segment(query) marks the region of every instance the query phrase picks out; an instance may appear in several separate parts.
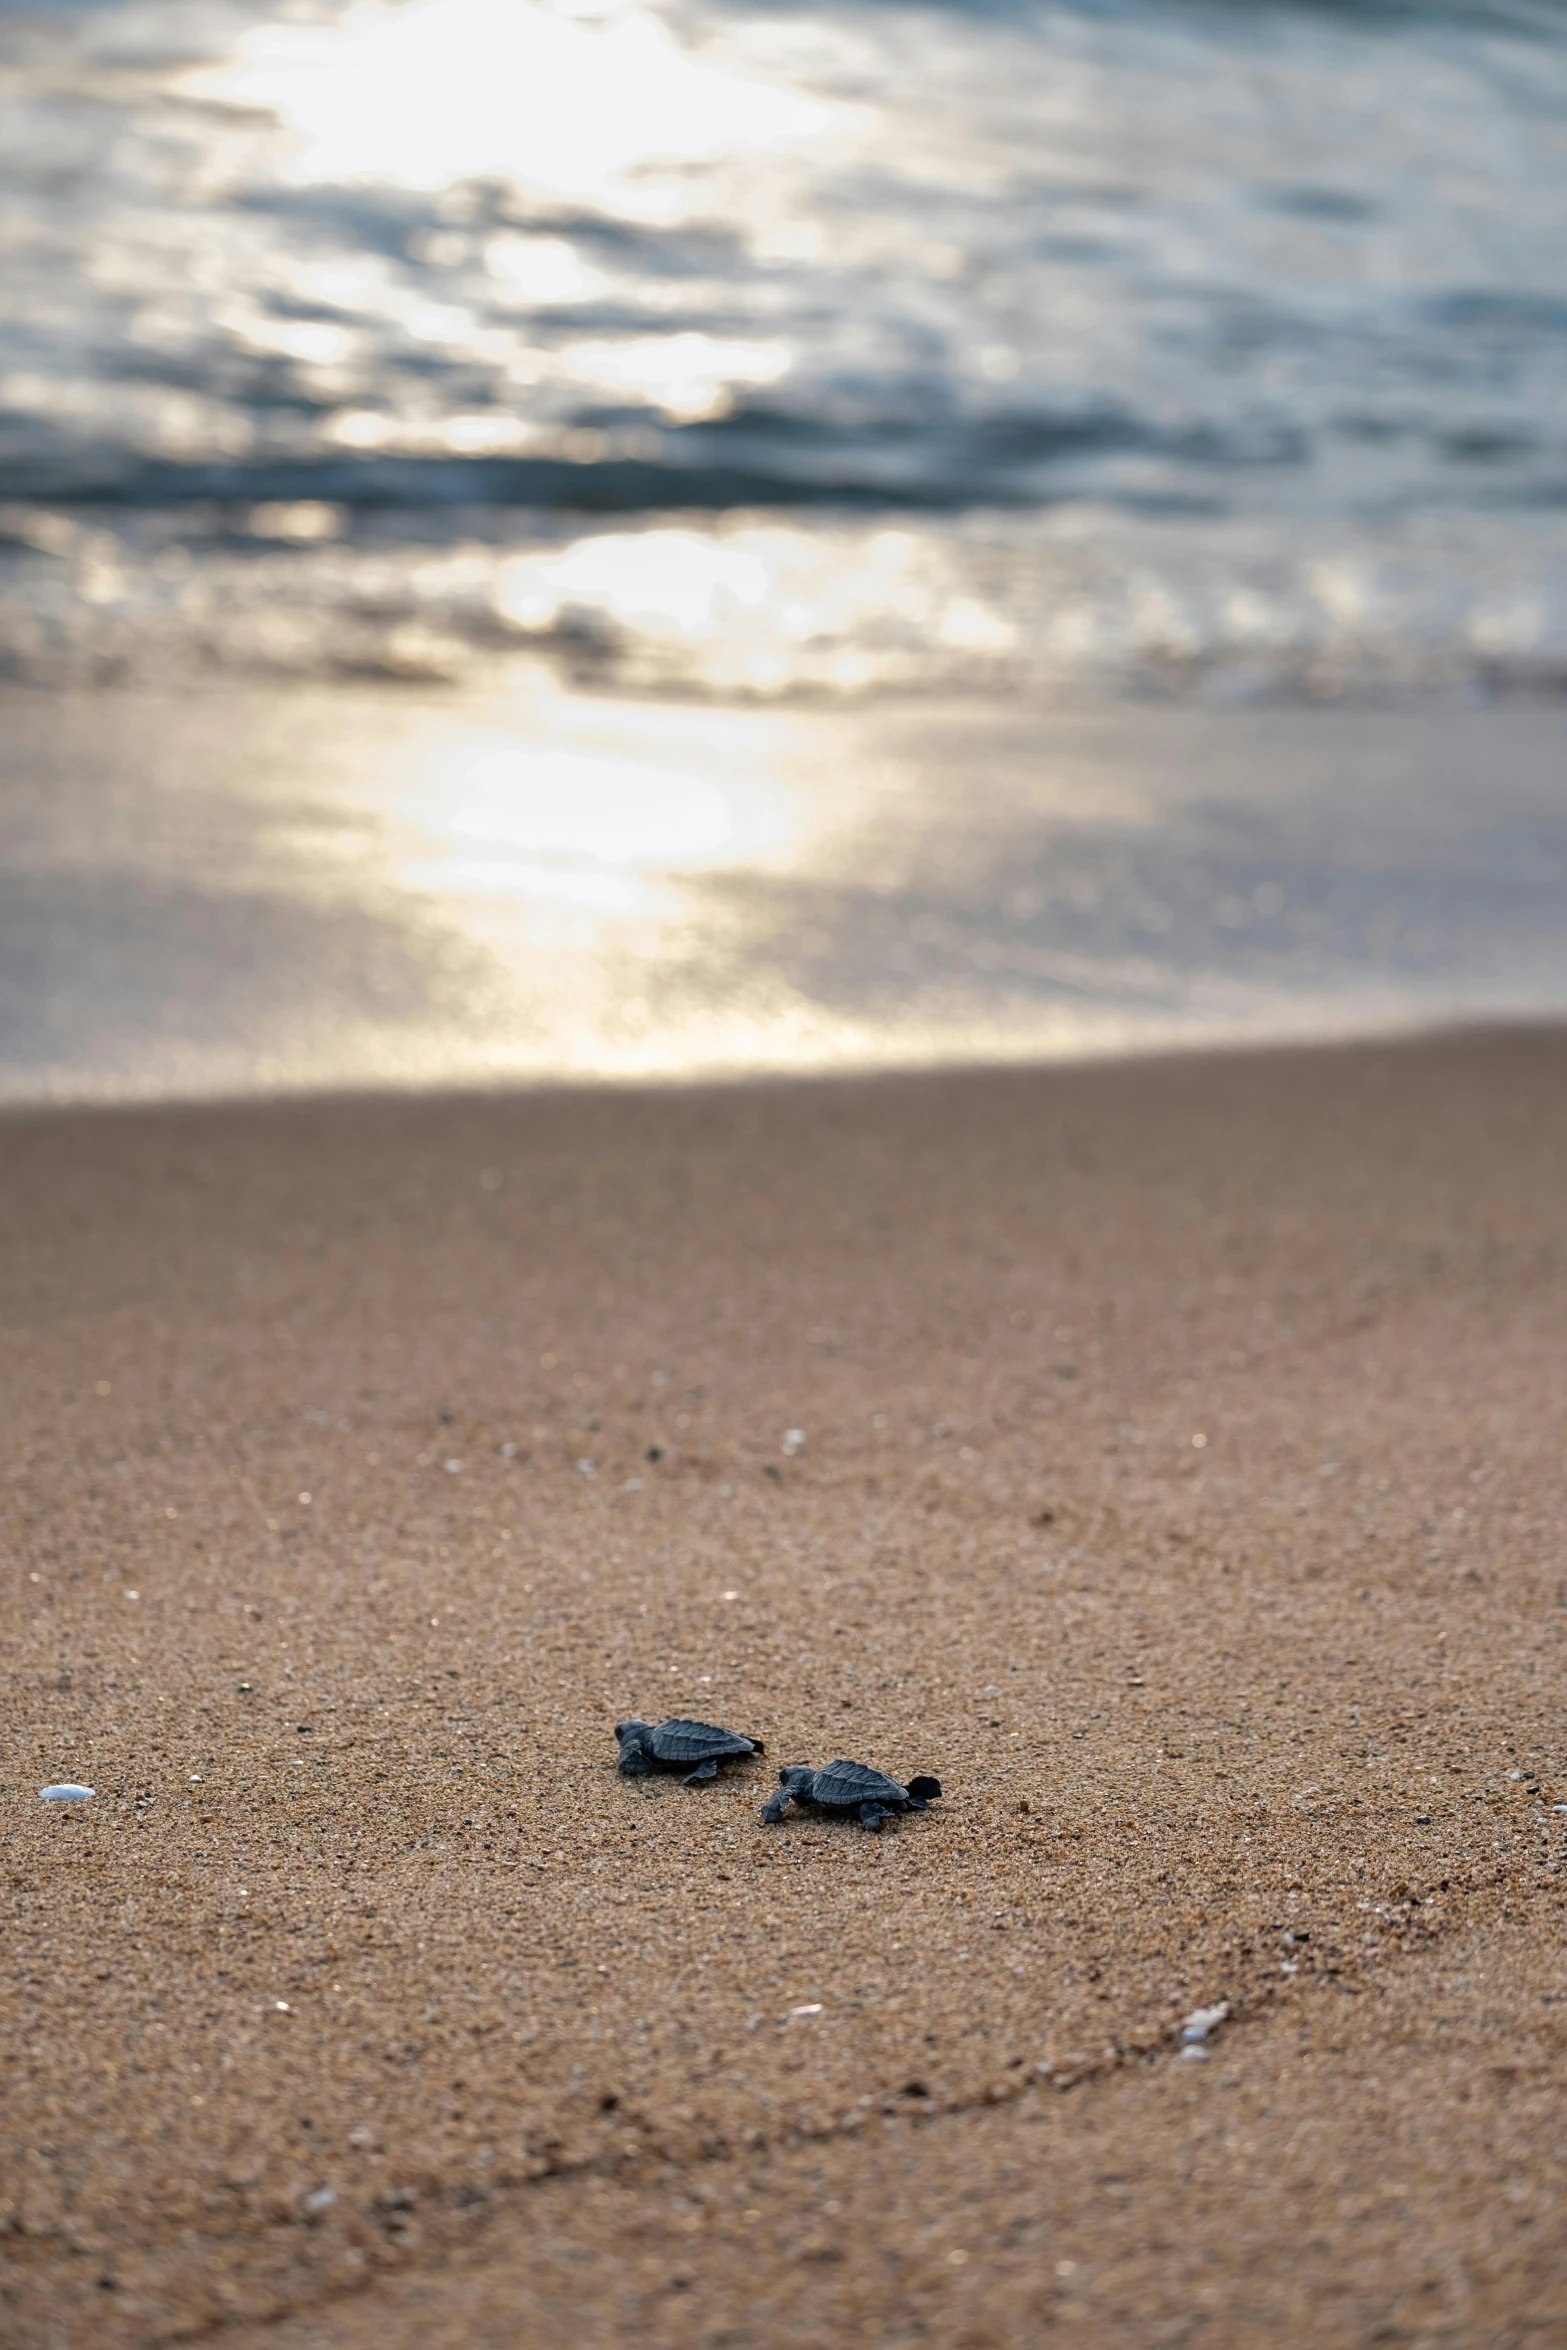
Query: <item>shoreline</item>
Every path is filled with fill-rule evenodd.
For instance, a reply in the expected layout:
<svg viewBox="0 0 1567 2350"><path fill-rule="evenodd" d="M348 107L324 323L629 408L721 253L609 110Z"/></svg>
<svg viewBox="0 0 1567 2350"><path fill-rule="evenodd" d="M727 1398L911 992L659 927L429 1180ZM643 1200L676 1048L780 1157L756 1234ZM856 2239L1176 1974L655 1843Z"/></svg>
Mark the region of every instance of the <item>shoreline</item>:
<svg viewBox="0 0 1567 2350"><path fill-rule="evenodd" d="M772 709L595 697L540 678L503 694L359 686L1 696L0 1101L154 1099L611 1080L634 1083L1025 1065L1567 1016L1567 960L1559 916L1567 874L1560 710L1035 709L1001 700Z"/></svg>
<svg viewBox="0 0 1567 2350"><path fill-rule="evenodd" d="M1175 2175L1208 2143L1218 2085L1266 2106L1284 2024L1221 2032L1205 2065L1159 2056L1198 2006L1355 2002L1448 1948L1477 2082L1548 2028L1550 1959L1494 1973L1488 1949L1549 1946L1562 1910L1560 1479L1567 1029L934 1076L5 1114L4 1230L9 1902L3 2311L18 2345L146 2343L297 2310L313 2344L423 2324L475 2344L523 2307L540 2342L569 2339L568 2315L521 2266L530 2179L598 2179L560 2229L595 2275L580 2339L636 2324L657 2343L757 2295L756 2342L786 2341L801 2262L819 2340L901 2342L922 2311L1009 2344L1048 2314L1004 2244L1027 2242L1083 2166L1130 2177L1150 2127ZM696 1711L766 1737L769 1765L842 1751L945 1782L943 1803L877 1839L810 1822L761 1828L762 1771L697 1792L617 1781L608 1724L627 1712ZM1355 2199L1376 2168L1376 2072L1420 2025L1418 1995L1356 2010L1353 2066L1319 2074L1354 2152L1341 2197L1314 2214L1314 2270L1368 2306L1418 2286ZM1443 2156L1464 2084L1422 2043L1398 2127L1420 2141L1407 2244L1437 2242L1478 2157ZM914 2102L931 2113L890 2238L907 2270L877 2268L855 2222L860 2135ZM1098 2063L1111 2044L1135 2061L1085 2100L1029 2205L1015 2081ZM1206 2281L1234 2318L1289 2223L1286 2173L1255 2185L1246 2261L1167 2254L1169 2313ZM1548 2261L1484 2303L1475 2221L1420 2323L1520 2322L1563 2283ZM684 2221L693 2169L735 2183L735 2236ZM954 2242L945 2129L963 2132L977 2198ZM35 1789L71 1777L98 1788L83 1818L54 1817ZM1144 2276L1160 2225L1122 2212L1111 2233ZM1530 2144L1561 2121L1559 2084L1530 2072ZM811 2217L754 2238L744 2214L773 2190Z"/></svg>
<svg viewBox="0 0 1567 2350"><path fill-rule="evenodd" d="M869 1089L884 1085L933 1085L1111 1070L1133 1073L1191 1061L1201 1064L1460 1044L1482 1039L1548 1037L1567 1027L1567 1015L1548 1010L1510 1014L1477 1010L1467 1014L1440 1013L1334 1028L1239 1030L1230 1035L1200 1034L1043 1053L1026 1049L922 1059L612 1072L546 1072L535 1075L349 1083L331 1080L265 1089L237 1084L228 1091L88 1093L0 1096L0 1123L73 1117L217 1115L422 1102L461 1106L580 1100L703 1097L817 1088Z"/></svg>

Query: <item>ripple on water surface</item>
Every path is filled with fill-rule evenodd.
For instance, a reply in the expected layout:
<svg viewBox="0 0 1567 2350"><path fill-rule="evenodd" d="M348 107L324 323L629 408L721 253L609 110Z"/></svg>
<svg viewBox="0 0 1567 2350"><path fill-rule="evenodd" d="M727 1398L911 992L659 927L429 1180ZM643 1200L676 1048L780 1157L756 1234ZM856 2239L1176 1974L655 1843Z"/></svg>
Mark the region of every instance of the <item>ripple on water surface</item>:
<svg viewBox="0 0 1567 2350"><path fill-rule="evenodd" d="M1560 294L1567 41L1559 11L1515 7L919 7L841 0L769 9L707 0L563 10L519 0L339 0L301 21L247 1L184 13L177 56L158 6L8 13L8 128L0 168L9 225L7 318L0 325L0 670L39 680L162 675L169 666L451 676L529 641L640 690L855 694L908 684L1316 693L1439 682L1557 684L1567 661L1567 305Z"/></svg>

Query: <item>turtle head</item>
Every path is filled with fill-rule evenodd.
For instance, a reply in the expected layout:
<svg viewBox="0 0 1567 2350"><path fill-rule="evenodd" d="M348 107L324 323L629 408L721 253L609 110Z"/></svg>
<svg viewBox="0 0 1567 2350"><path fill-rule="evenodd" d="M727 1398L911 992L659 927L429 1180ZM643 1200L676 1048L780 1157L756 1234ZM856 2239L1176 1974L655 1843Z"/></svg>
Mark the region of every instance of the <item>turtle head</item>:
<svg viewBox="0 0 1567 2350"><path fill-rule="evenodd" d="M907 1794L923 1801L939 1798L943 1792L939 1779L929 1776L918 1776L908 1781Z"/></svg>
<svg viewBox="0 0 1567 2350"><path fill-rule="evenodd" d="M811 1766L786 1766L778 1772L778 1789L763 1808L762 1817L766 1823L775 1824L781 1821L790 1801L797 1798L808 1799L816 1776Z"/></svg>
<svg viewBox="0 0 1567 2350"><path fill-rule="evenodd" d="M641 1719L631 1719L615 1725L615 1735L618 1743L620 1767L624 1770L630 1764L643 1762L647 1756L652 1726Z"/></svg>

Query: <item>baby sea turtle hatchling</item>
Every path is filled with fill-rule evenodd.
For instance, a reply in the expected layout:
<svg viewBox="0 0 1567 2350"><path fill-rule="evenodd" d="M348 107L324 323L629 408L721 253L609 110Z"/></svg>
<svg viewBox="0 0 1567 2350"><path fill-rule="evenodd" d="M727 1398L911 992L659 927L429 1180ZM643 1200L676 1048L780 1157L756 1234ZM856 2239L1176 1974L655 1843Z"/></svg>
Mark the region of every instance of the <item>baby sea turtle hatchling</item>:
<svg viewBox="0 0 1567 2350"><path fill-rule="evenodd" d="M616 1725L615 1734L620 1748L618 1768L624 1776L641 1776L657 1771L681 1771L686 1785L714 1779L721 1761L763 1754L762 1740L745 1738L727 1729L687 1719L669 1719L655 1725L634 1718Z"/></svg>
<svg viewBox="0 0 1567 2350"><path fill-rule="evenodd" d="M841 1758L816 1771L807 1766L787 1766L779 1772L779 1789L763 1807L763 1821L776 1825L791 1801L831 1814L855 1815L867 1830L878 1833L883 1819L908 1811L922 1810L943 1792L938 1778L918 1775L905 1786L867 1765Z"/></svg>

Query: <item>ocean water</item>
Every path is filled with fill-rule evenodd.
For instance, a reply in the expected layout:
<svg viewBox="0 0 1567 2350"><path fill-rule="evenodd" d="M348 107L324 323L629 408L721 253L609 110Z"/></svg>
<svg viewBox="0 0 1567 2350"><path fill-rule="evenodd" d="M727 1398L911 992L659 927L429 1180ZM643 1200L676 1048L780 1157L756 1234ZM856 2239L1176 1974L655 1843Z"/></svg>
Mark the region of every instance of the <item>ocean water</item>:
<svg viewBox="0 0 1567 2350"><path fill-rule="evenodd" d="M22 1100L333 1084L620 1076L1014 1058L1567 1012L1567 0L97 0L0 0L0 1098Z"/></svg>
<svg viewBox="0 0 1567 2350"><path fill-rule="evenodd" d="M4 0L0 7L0 675L50 685L204 672L462 678L541 652L592 684L724 697L859 696L892 690L1277 698L1560 690L1567 677L1567 13L1557 0L1363 0L332 0Z"/></svg>

